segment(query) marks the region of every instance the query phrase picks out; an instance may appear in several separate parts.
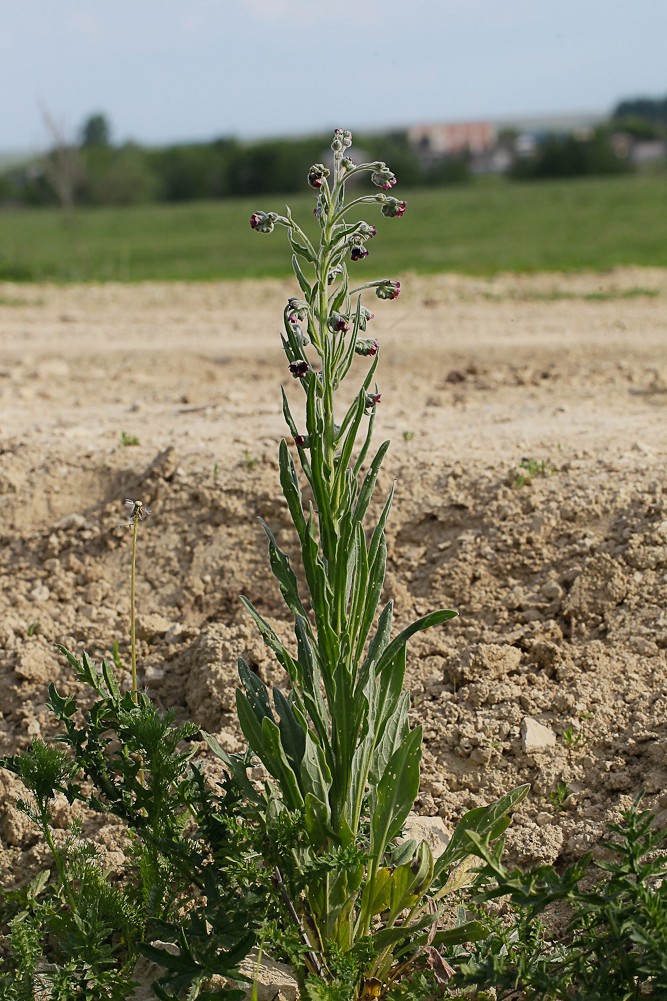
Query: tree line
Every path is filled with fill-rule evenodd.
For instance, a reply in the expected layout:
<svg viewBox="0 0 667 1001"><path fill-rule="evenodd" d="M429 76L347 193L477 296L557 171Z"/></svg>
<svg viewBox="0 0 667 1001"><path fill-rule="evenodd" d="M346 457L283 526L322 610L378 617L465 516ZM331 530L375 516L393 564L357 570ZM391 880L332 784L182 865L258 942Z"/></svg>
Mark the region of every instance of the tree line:
<svg viewBox="0 0 667 1001"><path fill-rule="evenodd" d="M85 119L76 143L66 143L53 133L52 147L42 158L0 174L0 202L33 205L128 205L153 202L179 202L267 194L288 194L302 189L301 164L325 159L328 148L328 134L244 143L231 136L208 141L149 148L130 142L114 145L107 117L98 112ZM522 180L617 173L633 169L630 161L620 153L613 136L620 131L636 139L664 138L667 128L667 98L620 101L607 122L588 135L547 135L539 137L531 156L512 155L508 177ZM405 188L468 182L475 171L474 159L467 153L427 160L409 143L406 132L398 131L355 136L355 143L367 159L389 159ZM511 149L515 137L508 132L498 139Z"/></svg>

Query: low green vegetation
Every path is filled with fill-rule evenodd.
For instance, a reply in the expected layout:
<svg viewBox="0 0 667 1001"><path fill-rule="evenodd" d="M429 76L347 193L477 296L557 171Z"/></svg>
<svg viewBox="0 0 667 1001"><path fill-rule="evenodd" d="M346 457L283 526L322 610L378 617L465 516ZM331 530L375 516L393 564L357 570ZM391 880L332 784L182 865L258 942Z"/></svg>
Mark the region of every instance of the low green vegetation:
<svg viewBox="0 0 667 1001"><path fill-rule="evenodd" d="M518 183L499 178L480 179L469 185L419 190L407 195L408 209L402 222L402 241L390 240L373 249L373 264L379 272L491 274L501 272L601 270L622 265L667 266L667 187L664 176L629 176ZM290 268L275 241L255 242L247 220L257 205L258 198L116 208L78 208L67 216L55 208L7 210L0 215L0 280L73 282L80 281L203 280L287 277ZM286 197L295 213L310 218L309 235L317 228L307 194ZM271 196L271 203L280 206L281 197Z"/></svg>
<svg viewBox="0 0 667 1001"><path fill-rule="evenodd" d="M260 247L276 228L286 230L294 276L303 298L289 297L283 312L284 367L303 389L302 406L292 408L283 390L281 403L288 433L279 446L279 480L294 534L287 553L264 521L270 569L294 626L294 641L279 633L246 596L240 599L279 668L272 689L243 657L238 659L237 721L247 744L233 754L193 722L177 722L175 711L163 711L142 687L137 665L135 590L138 527L151 512L140 500L126 499L126 528L131 528L130 613L131 684L114 643L111 663L61 649L79 685L74 694L50 684L47 703L58 735L0 759L0 766L20 778L24 792L15 805L29 820L49 866L25 884L17 872L0 898L0 996L5 1001L136 1001L149 984L158 1001L250 1001L252 954L290 962L301 1001L434 1001L448 996L549 1001L666 998L667 984L667 870L662 832L636 802L611 829L598 858L589 853L561 873L550 864L523 871L504 863L505 832L530 786L509 788L494 802L465 811L440 855L411 833L409 820L419 794L422 733L404 686L408 642L415 634L449 622L457 613L444 607L430 611L395 633L392 600L385 597L387 554L385 528L392 507L393 486L381 506L372 503L389 443L372 444L376 412L383 397L375 380L380 353L367 328L375 314L361 300L390 304L400 296L401 282L385 277L368 280L362 264L377 227L346 214L363 203L386 219L402 219L407 203L389 194L397 179L383 161L357 164L347 155L352 134L335 130L333 172L318 162L309 169L320 239L312 239L291 216L257 209L249 217ZM114 819L117 851L112 872L80 818L63 833L55 811L64 798L84 814ZM357 354L366 360L366 373L346 410L337 393ZM346 203L347 180L370 173L370 192ZM556 471L548 460L522 459L526 481ZM554 810L566 809L572 792L563 780L548 796ZM563 731L564 744L576 749L582 734L571 725ZM564 929L550 920L553 903L564 909ZM250 471L259 460L246 449L240 466ZM122 431L121 445L139 444Z"/></svg>

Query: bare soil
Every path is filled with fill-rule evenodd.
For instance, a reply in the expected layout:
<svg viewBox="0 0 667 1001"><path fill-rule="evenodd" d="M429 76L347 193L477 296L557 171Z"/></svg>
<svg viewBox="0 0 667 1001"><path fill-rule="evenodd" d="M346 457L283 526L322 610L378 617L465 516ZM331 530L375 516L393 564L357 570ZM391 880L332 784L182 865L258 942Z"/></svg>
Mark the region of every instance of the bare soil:
<svg viewBox="0 0 667 1001"><path fill-rule="evenodd" d="M513 822L512 851L520 862L569 860L599 840L603 828L643 790L648 804L667 817L667 271L626 269L601 275L411 279L396 303L378 303L372 333L381 343L378 440L393 439L380 485L382 493L396 480L396 500L389 527L388 597L394 597L399 625L438 606L458 609L459 617L410 643L408 672L414 719L424 724L425 750L419 811L454 823L461 813L527 781L532 790ZM270 574L258 516L264 517L288 551L292 543L277 473L277 448L284 431L278 385L281 378L298 409L301 389L289 378L279 344L282 308L291 283L63 286L0 286L0 753L11 753L54 730L44 702L49 681L70 692L75 683L55 643L101 658L117 639L128 664L130 533L123 526L125 497L143 500L153 512L141 526L138 595L141 681L162 703L214 732L230 750L242 746L233 711L236 656L243 655L265 678L284 683L238 601L243 592L281 629L288 630L287 615ZM0 772L0 867L22 873L40 859L35 833L14 805L19 786L7 772ZM545 747L532 748L525 720L541 723Z"/></svg>

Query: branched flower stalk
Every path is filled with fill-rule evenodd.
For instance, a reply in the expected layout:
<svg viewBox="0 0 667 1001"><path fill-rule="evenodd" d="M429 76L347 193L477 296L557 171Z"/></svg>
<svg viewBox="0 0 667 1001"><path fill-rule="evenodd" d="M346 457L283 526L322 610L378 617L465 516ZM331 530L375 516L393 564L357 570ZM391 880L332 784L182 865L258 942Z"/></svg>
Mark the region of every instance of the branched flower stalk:
<svg viewBox="0 0 667 1001"><path fill-rule="evenodd" d="M130 628L131 650L131 689L134 701L138 703L138 686L136 648L136 625L135 602L136 564L138 533L138 524L150 513L150 509L144 505L142 501L127 498L124 505L129 509L129 515L127 525L132 528L132 547L130 593Z"/></svg>
<svg viewBox="0 0 667 1001"><path fill-rule="evenodd" d="M409 694L403 691L407 640L417 632L451 619L456 613L445 608L418 619L392 639L392 600L380 608L386 565L385 527L392 501L392 489L373 525L366 520L388 441L369 458L380 393L374 379L379 357L379 343L366 335L374 314L362 302L362 292L373 292L378 300L393 301L401 294L400 282L387 278L352 284L347 268L363 267L376 226L349 218L351 208L377 206L386 218L402 218L407 204L389 194L397 179L382 161L355 165L348 154L352 134L339 128L332 139L333 171L321 163L311 166L306 180L317 196L314 212L319 226L319 242L313 243L290 214L256 211L250 218L251 229L268 235L279 225L286 230L301 296L290 298L285 308L282 342L290 375L302 386L305 397L305 425L295 418L283 388L282 411L294 443L299 469L286 439L281 442L279 456L281 485L299 542L301 567L296 571L266 524L270 564L294 621L296 651L292 653L248 599L242 598L263 638L289 677L289 694L276 687L271 692L243 660L239 661L238 719L247 741L270 775L262 796L255 796L246 775L247 759L226 754L211 737L208 742L242 784L265 833L266 863L272 865L285 909L285 922L295 924L304 947L296 959L303 987L309 974L334 984L341 957L356 957L357 973L351 998L381 997L450 932L436 932L440 900L451 884L450 868L466 856L460 835L448 857L435 863L427 843L396 843L418 793L422 730L408 722ZM340 416L336 410L337 393L357 354L371 362L352 403ZM369 175L375 191L346 202L346 182L357 175ZM512 803L501 802L484 829L496 836ZM312 502L304 503L302 481L310 487Z"/></svg>

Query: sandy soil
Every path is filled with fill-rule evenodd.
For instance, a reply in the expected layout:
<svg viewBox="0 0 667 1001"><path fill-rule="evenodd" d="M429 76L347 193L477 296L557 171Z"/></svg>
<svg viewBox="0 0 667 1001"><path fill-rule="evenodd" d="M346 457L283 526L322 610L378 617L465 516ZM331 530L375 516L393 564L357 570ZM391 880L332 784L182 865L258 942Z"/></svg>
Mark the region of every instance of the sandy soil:
<svg viewBox="0 0 667 1001"><path fill-rule="evenodd" d="M381 486L398 485L390 528L387 593L394 597L400 623L440 605L458 609L459 618L413 641L408 655L415 718L425 725L425 754L419 810L453 823L461 813L527 780L533 791L515 818L511 847L519 861L570 859L599 838L602 828L643 789L650 804L667 817L667 471L667 271L626 269L603 275L409 279L398 302L379 304L372 332L381 342L379 436L393 439ZM153 514L141 527L138 595L141 675L159 700L214 731L228 748L240 747L232 709L236 658L241 653L266 677L280 679L240 606L238 593L246 594L282 628L286 614L269 576L259 514L289 547L289 525L279 489L276 455L283 429L278 386L284 372L297 408L300 389L288 378L279 343L282 307L291 283L58 287L0 286L0 754L54 731L44 703L49 680L70 691L73 680L53 644L102 656L116 639L127 662L130 535L121 525L126 496L151 504ZM29 824L15 808L16 782L0 771L0 865L23 868L40 852ZM543 725L534 748L531 719Z"/></svg>

